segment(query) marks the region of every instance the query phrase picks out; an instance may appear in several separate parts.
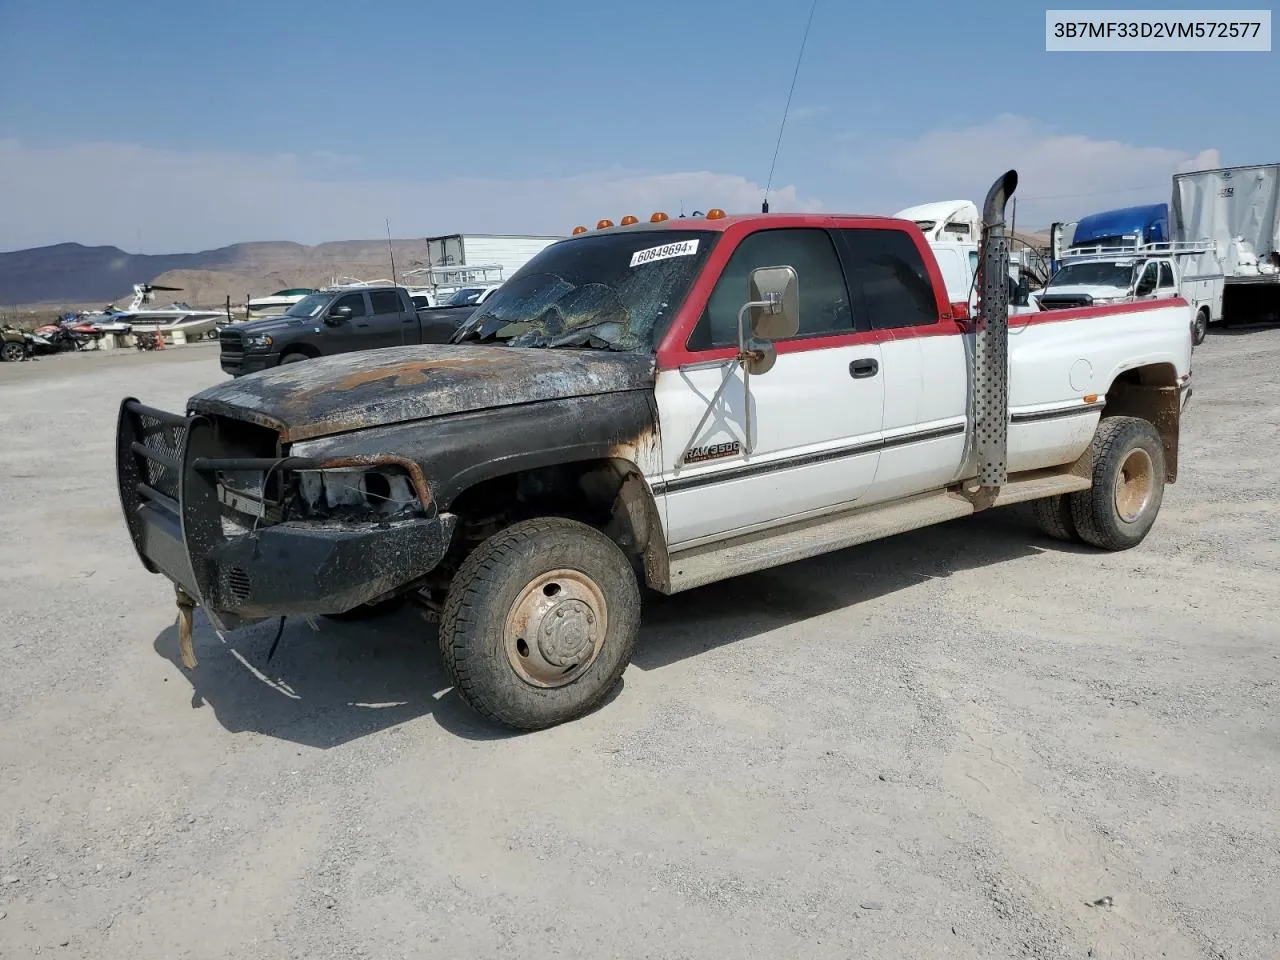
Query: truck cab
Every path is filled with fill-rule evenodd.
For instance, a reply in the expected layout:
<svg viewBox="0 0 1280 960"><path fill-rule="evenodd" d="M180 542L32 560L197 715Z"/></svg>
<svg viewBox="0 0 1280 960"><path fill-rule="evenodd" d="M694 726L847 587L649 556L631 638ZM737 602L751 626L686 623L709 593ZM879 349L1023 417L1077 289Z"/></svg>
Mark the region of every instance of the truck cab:
<svg viewBox="0 0 1280 960"><path fill-rule="evenodd" d="M447 341L456 328L424 320L407 289L389 284L363 284L336 287L309 293L277 316L225 326L220 333L220 364L224 372L236 377L324 356L383 347Z"/></svg>
<svg viewBox="0 0 1280 960"><path fill-rule="evenodd" d="M1072 248L1063 259L1060 268L1036 297L1043 309L1075 308L1147 300L1178 298L1187 302L1190 331L1193 346L1203 342L1210 324L1222 317L1223 287L1221 275L1199 274L1189 277L1182 272L1184 263L1204 258L1206 251L1194 244L1163 243L1112 248L1092 247Z"/></svg>
<svg viewBox="0 0 1280 960"><path fill-rule="evenodd" d="M1070 259L1054 274L1038 298L1045 309L1056 309L1128 302L1147 299L1171 298L1179 295L1177 266L1171 257L1111 256L1084 256Z"/></svg>
<svg viewBox="0 0 1280 960"><path fill-rule="evenodd" d="M727 214L713 209L706 216L586 230L542 250L472 313L447 345L386 348L290 366L201 391L177 414L124 398L118 424L117 473L124 519L142 563L176 585L184 665L196 666L189 613L198 604L220 631L286 615L368 616L408 598L438 617L440 650L460 695L484 716L509 727L534 730L580 716L602 703L626 668L638 633L641 587L672 593L1006 504L1030 501L1047 535L1111 551L1137 546L1154 524L1165 484L1177 478L1180 418L1191 376L1184 302L1174 299L1009 317L1001 286L994 287L975 318L950 296L928 242L914 223L894 218L811 214ZM1002 208L1017 179L1011 170L987 195L984 275L1008 273Z"/></svg>

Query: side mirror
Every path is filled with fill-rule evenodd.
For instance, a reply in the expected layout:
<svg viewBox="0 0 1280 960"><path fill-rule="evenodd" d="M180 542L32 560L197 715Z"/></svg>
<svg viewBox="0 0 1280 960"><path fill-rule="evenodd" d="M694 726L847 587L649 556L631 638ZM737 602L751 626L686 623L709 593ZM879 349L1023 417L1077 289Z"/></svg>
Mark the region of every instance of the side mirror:
<svg viewBox="0 0 1280 960"><path fill-rule="evenodd" d="M1017 279L1015 290L1014 304L1017 306L1029 306L1029 301L1030 285L1027 277L1024 274Z"/></svg>
<svg viewBox="0 0 1280 960"><path fill-rule="evenodd" d="M749 301L751 305L751 338L759 340L776 340L794 336L799 327L799 298L798 275L792 266L758 267L751 272L749 279Z"/></svg>
<svg viewBox="0 0 1280 960"><path fill-rule="evenodd" d="M352 317L353 311L350 306L340 306L330 310L326 316L325 321L327 325L338 325L347 322Z"/></svg>
<svg viewBox="0 0 1280 960"><path fill-rule="evenodd" d="M1144 277L1139 283L1135 291L1135 296L1147 296L1153 293L1155 289L1155 279Z"/></svg>

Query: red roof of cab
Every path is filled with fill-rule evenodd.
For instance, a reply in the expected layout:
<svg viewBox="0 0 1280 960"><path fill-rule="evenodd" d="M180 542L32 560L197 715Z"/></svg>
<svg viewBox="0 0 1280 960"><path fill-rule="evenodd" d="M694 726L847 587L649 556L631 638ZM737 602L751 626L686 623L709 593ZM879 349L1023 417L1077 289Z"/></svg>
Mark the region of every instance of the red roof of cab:
<svg viewBox="0 0 1280 960"><path fill-rule="evenodd" d="M905 226L916 227L911 221L879 215L797 213L754 213L727 215L719 219L695 218L673 218L657 223L642 221L636 224L606 228L602 230L589 230L576 236L588 236L600 233L661 231L659 230L697 230L722 232L735 225L744 224L752 225L765 224L777 227L833 227L858 225L866 225L870 222L881 221L896 228Z"/></svg>

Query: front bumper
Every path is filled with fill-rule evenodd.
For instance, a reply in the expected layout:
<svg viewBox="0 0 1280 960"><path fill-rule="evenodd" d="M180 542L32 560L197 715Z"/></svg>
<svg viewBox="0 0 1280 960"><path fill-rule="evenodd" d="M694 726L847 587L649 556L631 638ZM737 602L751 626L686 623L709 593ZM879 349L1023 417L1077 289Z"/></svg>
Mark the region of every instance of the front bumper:
<svg viewBox="0 0 1280 960"><path fill-rule="evenodd" d="M278 365L278 356L270 353L255 353L249 352L237 353L224 348L220 357L220 364L223 371L235 377L267 369Z"/></svg>
<svg viewBox="0 0 1280 960"><path fill-rule="evenodd" d="M341 613L389 593L429 573L445 554L452 536L454 518L429 506L427 516L359 522L283 522L241 532L226 532L215 469L219 452L210 421L200 416L186 417L146 407L131 398L121 404L117 435L117 478L125 522L141 562L151 572L163 574L196 600L219 629L230 629L279 615Z"/></svg>

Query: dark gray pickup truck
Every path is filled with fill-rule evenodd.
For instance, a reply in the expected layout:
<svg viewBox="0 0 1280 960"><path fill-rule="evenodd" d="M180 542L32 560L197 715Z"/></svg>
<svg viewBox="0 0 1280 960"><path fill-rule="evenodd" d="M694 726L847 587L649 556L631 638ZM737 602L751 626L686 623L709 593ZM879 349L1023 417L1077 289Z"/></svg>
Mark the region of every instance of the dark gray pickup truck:
<svg viewBox="0 0 1280 960"><path fill-rule="evenodd" d="M299 301L283 315L227 326L220 334L222 371L237 376L316 357L393 346L446 343L472 311L446 312L416 309L407 289L388 285L337 288L318 292Z"/></svg>

